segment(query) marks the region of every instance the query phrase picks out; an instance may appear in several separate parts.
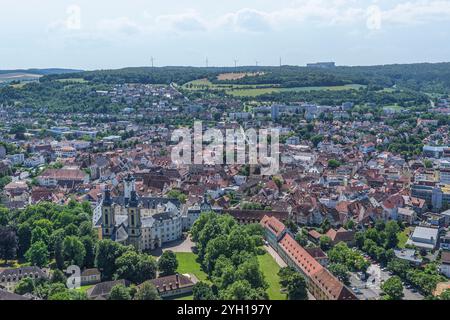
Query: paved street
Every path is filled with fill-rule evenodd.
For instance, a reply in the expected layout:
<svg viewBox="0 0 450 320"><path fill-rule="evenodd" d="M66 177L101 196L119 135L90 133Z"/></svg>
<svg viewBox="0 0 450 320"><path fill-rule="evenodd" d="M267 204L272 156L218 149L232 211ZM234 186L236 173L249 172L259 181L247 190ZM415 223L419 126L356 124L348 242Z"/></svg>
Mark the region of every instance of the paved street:
<svg viewBox="0 0 450 320"><path fill-rule="evenodd" d="M161 248L156 249L152 251L151 252L152 255L158 257L165 251L169 250L175 252L192 252L195 245L195 243L191 240L190 236L187 236L181 240L175 241L168 243L164 244Z"/></svg>
<svg viewBox="0 0 450 320"><path fill-rule="evenodd" d="M390 273L382 270L377 264L372 264L368 269L367 273L369 274L369 277L364 281L360 279L356 273L350 273L350 287L354 292L356 288L358 298L362 300L375 300L379 299L382 291L380 287L382 283L391 277ZM406 288L406 284L404 284L404 300L423 300L424 298L420 293L414 292L410 289Z"/></svg>

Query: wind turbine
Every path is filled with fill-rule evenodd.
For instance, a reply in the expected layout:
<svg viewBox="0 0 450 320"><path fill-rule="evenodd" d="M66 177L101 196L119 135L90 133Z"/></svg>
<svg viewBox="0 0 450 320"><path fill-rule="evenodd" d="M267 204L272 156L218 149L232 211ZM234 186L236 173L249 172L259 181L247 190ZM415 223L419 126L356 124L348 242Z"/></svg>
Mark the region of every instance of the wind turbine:
<svg viewBox="0 0 450 320"><path fill-rule="evenodd" d="M234 63L235 69L237 68L237 64L238 60L236 59L234 59Z"/></svg>
<svg viewBox="0 0 450 320"><path fill-rule="evenodd" d="M151 60L151 66L153 69L154 65L154 58L152 55Z"/></svg>

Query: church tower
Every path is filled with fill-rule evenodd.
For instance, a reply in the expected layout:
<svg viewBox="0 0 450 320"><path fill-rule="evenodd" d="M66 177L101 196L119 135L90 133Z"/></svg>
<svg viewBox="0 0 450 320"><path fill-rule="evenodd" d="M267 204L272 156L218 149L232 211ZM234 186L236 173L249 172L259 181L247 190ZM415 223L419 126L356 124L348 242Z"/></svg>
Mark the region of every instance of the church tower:
<svg viewBox="0 0 450 320"><path fill-rule="evenodd" d="M112 206L112 202L111 197L110 190L106 187L103 198L102 207L102 225L101 223L102 229L102 238L105 239L111 239L114 233L115 223L115 217L114 212Z"/></svg>
<svg viewBox="0 0 450 320"><path fill-rule="evenodd" d="M132 182L130 194L130 197L127 202L128 227L128 240L130 244L136 247L136 249L140 250L141 236L142 236L141 231L141 218L139 204L134 184L134 178Z"/></svg>
<svg viewBox="0 0 450 320"><path fill-rule="evenodd" d="M200 206L200 211L201 213L210 212L212 211L212 207L208 201L208 196L207 192L205 192L203 198L202 202Z"/></svg>

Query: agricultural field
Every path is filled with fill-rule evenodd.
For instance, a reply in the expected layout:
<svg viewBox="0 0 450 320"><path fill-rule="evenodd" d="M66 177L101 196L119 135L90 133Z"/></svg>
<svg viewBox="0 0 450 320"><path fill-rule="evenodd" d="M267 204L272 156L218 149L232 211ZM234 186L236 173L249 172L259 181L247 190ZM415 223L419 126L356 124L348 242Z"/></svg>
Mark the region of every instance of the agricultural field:
<svg viewBox="0 0 450 320"><path fill-rule="evenodd" d="M64 83L87 83L88 81L82 78L68 78L66 79L57 79L56 81Z"/></svg>
<svg viewBox="0 0 450 320"><path fill-rule="evenodd" d="M223 73L218 75L217 78L220 81L236 80L241 79L245 77L256 76L266 74L263 72L257 72L253 73L249 72L246 73L242 72L238 72L240 73Z"/></svg>
<svg viewBox="0 0 450 320"><path fill-rule="evenodd" d="M226 90L227 94L238 97L255 97L260 95L267 94L283 92L296 92L319 91L334 91L353 90L357 90L364 87L363 85L357 85L351 84L353 85L334 86L314 87L305 87L283 88L278 87L268 88L256 88L242 89L238 89Z"/></svg>
<svg viewBox="0 0 450 320"><path fill-rule="evenodd" d="M6 73L0 74L0 83L4 82L19 81L31 81L39 79L42 76L37 74L27 73L14 72L12 73Z"/></svg>
<svg viewBox="0 0 450 320"><path fill-rule="evenodd" d="M366 86L356 84L337 86L309 87L305 87L283 88L278 85L272 85L268 84L262 85L252 85L218 84L213 83L206 79L200 79L189 82L182 86L183 89L190 90L224 90L229 95L237 97L255 97L266 94L285 92L293 92L314 91L327 90L332 91L353 90L357 90Z"/></svg>

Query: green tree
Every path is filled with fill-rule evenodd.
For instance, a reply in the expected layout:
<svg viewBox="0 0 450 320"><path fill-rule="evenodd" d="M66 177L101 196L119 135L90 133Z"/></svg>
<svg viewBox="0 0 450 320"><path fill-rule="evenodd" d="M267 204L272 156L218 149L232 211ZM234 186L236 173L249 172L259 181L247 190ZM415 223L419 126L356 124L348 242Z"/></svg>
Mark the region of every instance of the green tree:
<svg viewBox="0 0 450 320"><path fill-rule="evenodd" d="M295 240L303 247L307 246L308 244L308 238L304 233L300 231L295 236Z"/></svg>
<svg viewBox="0 0 450 320"><path fill-rule="evenodd" d="M311 141L315 147L317 147L319 143L323 141L324 137L320 135L315 135L311 137Z"/></svg>
<svg viewBox="0 0 450 320"><path fill-rule="evenodd" d="M342 282L346 284L350 283L349 282L349 270L346 265L338 263L333 263L328 266L328 270L332 273Z"/></svg>
<svg viewBox="0 0 450 320"><path fill-rule="evenodd" d="M394 300L400 300L404 297L403 291L403 287L401 279L397 276L393 276L384 282L381 286L382 291L387 295L387 299Z"/></svg>
<svg viewBox="0 0 450 320"><path fill-rule="evenodd" d="M385 227L386 239L386 246L385 244L386 249L395 248L397 247L399 240L397 235L400 230L400 228L397 222L393 220L388 222L387 222Z"/></svg>
<svg viewBox="0 0 450 320"><path fill-rule="evenodd" d="M260 288L254 289L247 280L238 280L225 289L221 294L222 300L268 300L268 296L264 289Z"/></svg>
<svg viewBox="0 0 450 320"><path fill-rule="evenodd" d="M0 226L0 258L4 260L6 265L8 260L14 259L16 257L17 247L18 246L17 242L17 238L16 234L13 229L8 227Z"/></svg>
<svg viewBox="0 0 450 320"><path fill-rule="evenodd" d="M31 233L31 242L32 244L40 241L46 244L50 243L49 242L49 234L47 230L43 228L38 226L33 229Z"/></svg>
<svg viewBox="0 0 450 320"><path fill-rule="evenodd" d="M23 295L27 293L33 293L35 285L34 281L35 280L28 277L21 279L15 288L14 291L16 294Z"/></svg>
<svg viewBox="0 0 450 320"><path fill-rule="evenodd" d="M70 265L76 265L82 268L83 266L86 253L85 247L78 237L74 236L69 236L64 239L63 244L63 252L64 260Z"/></svg>
<svg viewBox="0 0 450 320"><path fill-rule="evenodd" d="M148 255L136 253L135 251L128 251L116 259L115 265L117 266L116 273L116 278L121 279L126 279L136 284L141 283L147 280L153 279L156 277L157 265L156 260L152 257Z"/></svg>
<svg viewBox="0 0 450 320"><path fill-rule="evenodd" d="M40 267L43 267L47 265L49 260L49 252L47 246L44 242L40 241L39 241L31 245L31 246L26 253L25 256L28 262L29 262L33 265Z"/></svg>
<svg viewBox="0 0 450 320"><path fill-rule="evenodd" d="M110 300L131 300L131 297L130 290L122 284L116 284L111 290L110 294L108 298Z"/></svg>
<svg viewBox="0 0 450 320"><path fill-rule="evenodd" d="M306 286L306 282L303 276L299 273L294 273L289 277L288 282L286 287L287 291L288 299L291 300L307 300L308 298Z"/></svg>
<svg viewBox="0 0 450 320"><path fill-rule="evenodd" d="M328 162L328 167L331 169L335 169L341 166L341 162L337 160L333 159L330 159Z"/></svg>
<svg viewBox="0 0 450 320"><path fill-rule="evenodd" d="M158 270L161 272L162 276L174 275L178 267L178 263L176 255L171 251L169 250L164 252L161 256L158 261Z"/></svg>
<svg viewBox="0 0 450 320"><path fill-rule="evenodd" d="M331 239L327 236L321 236L319 240L319 244L321 249L325 251L331 248L331 243L332 243Z"/></svg>
<svg viewBox="0 0 450 320"><path fill-rule="evenodd" d="M87 268L91 268L94 266L95 258L95 245L93 239L89 236L85 236L80 239L83 244L85 250L85 254L83 266Z"/></svg>
<svg viewBox="0 0 450 320"><path fill-rule="evenodd" d="M440 300L450 300L450 289L446 289L448 290L443 291L439 297Z"/></svg>
<svg viewBox="0 0 450 320"><path fill-rule="evenodd" d="M52 274L50 281L52 283L59 283L66 284L67 278L64 273L60 270L57 269L53 271Z"/></svg>
<svg viewBox="0 0 450 320"><path fill-rule="evenodd" d="M116 265L116 259L122 255L127 249L127 248L117 243L110 240L102 240L97 243L96 250L95 265L102 273L105 280L111 280L114 273L117 268Z"/></svg>
<svg viewBox="0 0 450 320"><path fill-rule="evenodd" d="M216 300L216 296L214 295L213 291L209 285L203 282L198 282L193 288L193 300Z"/></svg>
<svg viewBox="0 0 450 320"><path fill-rule="evenodd" d="M161 300L161 298L156 288L150 281L146 281L139 287L135 296L135 300Z"/></svg>
<svg viewBox="0 0 450 320"><path fill-rule="evenodd" d="M9 222L9 210L6 208L2 206L0 206L0 227L3 226L7 226L7 225ZM0 189L1 191L1 187Z"/></svg>
<svg viewBox="0 0 450 320"><path fill-rule="evenodd" d="M432 160L426 159L425 158L424 163L425 168L430 169L433 167L433 162L431 161Z"/></svg>

